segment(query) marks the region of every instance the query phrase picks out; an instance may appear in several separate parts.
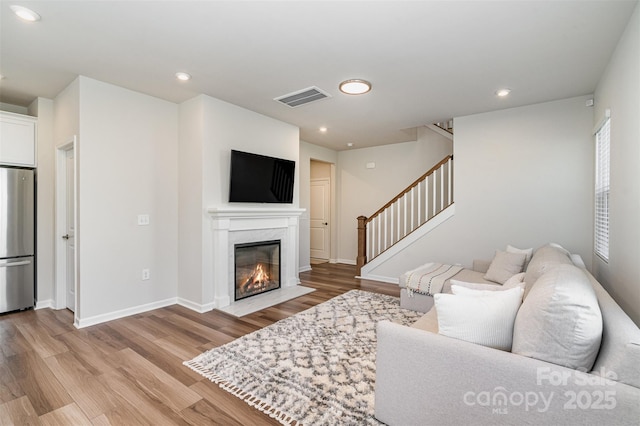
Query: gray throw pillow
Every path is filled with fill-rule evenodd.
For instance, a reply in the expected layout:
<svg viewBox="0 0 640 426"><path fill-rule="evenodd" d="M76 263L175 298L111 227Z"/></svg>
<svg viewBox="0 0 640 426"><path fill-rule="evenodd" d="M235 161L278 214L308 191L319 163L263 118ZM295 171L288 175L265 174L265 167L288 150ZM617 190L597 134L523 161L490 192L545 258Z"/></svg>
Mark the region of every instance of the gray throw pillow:
<svg viewBox="0 0 640 426"><path fill-rule="evenodd" d="M513 253L497 250L496 254L487 271L483 279L501 284L502 284L513 276L523 271L526 258L526 254L522 253Z"/></svg>
<svg viewBox="0 0 640 426"><path fill-rule="evenodd" d="M519 310L515 320L512 352L518 354L575 369L591 370L600 347L603 326L601 313L595 292L586 274L574 265L558 265L541 276L534 284Z"/></svg>

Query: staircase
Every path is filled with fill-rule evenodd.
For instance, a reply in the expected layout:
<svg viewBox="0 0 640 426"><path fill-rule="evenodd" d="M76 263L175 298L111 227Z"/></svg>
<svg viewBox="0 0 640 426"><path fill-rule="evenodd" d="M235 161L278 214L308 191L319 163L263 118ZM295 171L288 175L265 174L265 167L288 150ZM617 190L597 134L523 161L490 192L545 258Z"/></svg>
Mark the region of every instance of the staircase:
<svg viewBox="0 0 640 426"><path fill-rule="evenodd" d="M364 216L358 217L358 251L357 260L358 276L362 275L363 269L380 259L388 256L403 243L408 244L417 237L415 232L421 229L424 231L435 226L453 214L453 156L447 156L368 218Z"/></svg>

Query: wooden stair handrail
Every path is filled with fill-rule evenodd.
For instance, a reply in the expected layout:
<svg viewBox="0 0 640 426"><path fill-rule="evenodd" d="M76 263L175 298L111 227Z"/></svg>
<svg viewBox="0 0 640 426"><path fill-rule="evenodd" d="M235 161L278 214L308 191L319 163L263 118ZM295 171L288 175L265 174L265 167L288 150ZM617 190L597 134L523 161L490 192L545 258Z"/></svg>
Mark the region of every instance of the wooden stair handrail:
<svg viewBox="0 0 640 426"><path fill-rule="evenodd" d="M449 155L443 159L411 184L407 188L401 192L390 201L382 207L372 215L366 219L365 224L368 223L389 207L405 194L415 187L426 178L437 170L449 161L453 159L453 155Z"/></svg>

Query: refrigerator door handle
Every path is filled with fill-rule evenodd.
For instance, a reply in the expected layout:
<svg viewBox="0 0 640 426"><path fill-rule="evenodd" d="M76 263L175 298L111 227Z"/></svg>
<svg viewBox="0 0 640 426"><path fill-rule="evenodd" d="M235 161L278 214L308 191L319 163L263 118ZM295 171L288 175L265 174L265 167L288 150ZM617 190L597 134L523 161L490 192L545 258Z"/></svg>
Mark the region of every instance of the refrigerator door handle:
<svg viewBox="0 0 640 426"><path fill-rule="evenodd" d="M31 261L27 260L23 261L14 262L6 263L0 263L0 268L3 267L7 267L20 266L27 265L31 264Z"/></svg>

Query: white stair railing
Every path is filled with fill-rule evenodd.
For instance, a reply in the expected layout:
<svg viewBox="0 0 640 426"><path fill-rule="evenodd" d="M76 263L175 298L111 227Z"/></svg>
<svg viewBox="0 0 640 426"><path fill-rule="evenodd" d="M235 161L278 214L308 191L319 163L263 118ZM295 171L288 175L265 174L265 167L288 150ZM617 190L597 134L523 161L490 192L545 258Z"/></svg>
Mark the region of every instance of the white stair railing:
<svg viewBox="0 0 640 426"><path fill-rule="evenodd" d="M364 216L358 217L358 256L357 261L358 271L365 264L373 259L434 217L453 203L453 156L447 156L427 172L415 181L399 194L368 218Z"/></svg>

